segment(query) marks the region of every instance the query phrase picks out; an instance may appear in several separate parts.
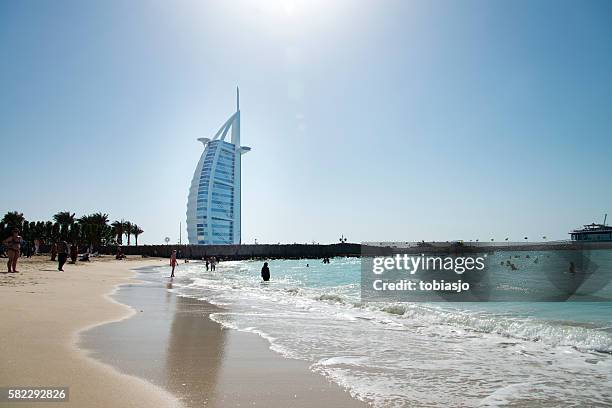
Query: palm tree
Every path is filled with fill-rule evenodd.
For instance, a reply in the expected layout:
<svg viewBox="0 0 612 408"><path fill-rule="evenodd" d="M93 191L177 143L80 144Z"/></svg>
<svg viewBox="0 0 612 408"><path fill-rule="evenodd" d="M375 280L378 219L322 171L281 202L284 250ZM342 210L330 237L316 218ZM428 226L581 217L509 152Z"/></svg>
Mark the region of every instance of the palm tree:
<svg viewBox="0 0 612 408"><path fill-rule="evenodd" d="M101 226L107 226L109 220L108 218L108 214L98 212L91 215L93 223L96 225Z"/></svg>
<svg viewBox="0 0 612 408"><path fill-rule="evenodd" d="M98 245L102 244L103 240L107 241L111 237L111 229L108 225L108 214L98 212L96 213L82 216L78 221L82 225L82 229L88 243Z"/></svg>
<svg viewBox="0 0 612 408"><path fill-rule="evenodd" d="M8 227L12 229L13 228L20 228L25 220L23 213L19 213L18 211L13 211L11 212L7 212L2 219L2 223L7 224Z"/></svg>
<svg viewBox="0 0 612 408"><path fill-rule="evenodd" d="M61 225L72 225L75 221L75 213L71 213L68 211L60 211L53 216L54 221L60 224Z"/></svg>
<svg viewBox="0 0 612 408"><path fill-rule="evenodd" d="M53 223L50 221L46 221L45 223L44 221L43 232L43 239L48 243L52 242L54 240L53 231Z"/></svg>
<svg viewBox="0 0 612 408"><path fill-rule="evenodd" d="M108 214L98 212L89 215L85 215L81 217L78 221L82 224L89 224L101 226L107 226L108 221Z"/></svg>
<svg viewBox="0 0 612 408"><path fill-rule="evenodd" d="M117 244L120 245L122 244L123 227L124 223L121 221L116 221L111 224L111 227L112 225L114 235L116 236Z"/></svg>
<svg viewBox="0 0 612 408"><path fill-rule="evenodd" d="M130 240L132 232L132 223L128 221L125 221L123 225L124 233L126 235L127 239L127 244L129 247L130 243Z"/></svg>
<svg viewBox="0 0 612 408"><path fill-rule="evenodd" d="M138 245L138 236L144 232L138 225L134 224L132 227L132 232L135 238L136 244L137 247Z"/></svg>
<svg viewBox="0 0 612 408"><path fill-rule="evenodd" d="M77 223L73 223L75 224L70 225L69 234L70 241L78 243L81 239L81 225Z"/></svg>

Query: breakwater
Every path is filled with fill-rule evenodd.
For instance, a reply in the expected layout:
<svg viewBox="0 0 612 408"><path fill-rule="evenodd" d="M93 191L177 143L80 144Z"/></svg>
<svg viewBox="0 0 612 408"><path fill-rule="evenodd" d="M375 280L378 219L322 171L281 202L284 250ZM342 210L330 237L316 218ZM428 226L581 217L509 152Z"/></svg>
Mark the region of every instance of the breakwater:
<svg viewBox="0 0 612 408"><path fill-rule="evenodd" d="M138 255L152 257L168 257L175 248L179 253L179 258L200 259L213 256L221 259L230 260L276 258L288 259L338 257L381 256L386 256L398 253L419 254L452 254L509 251L585 250L612 249L612 242L598 242L580 243L568 241L558 241L554 242L522 243L411 243L402 244L398 243L376 243L360 244L356 243L320 244L253 244L231 245L156 245L122 246L123 252L127 255ZM99 252L105 254L115 254L118 246L105 246L100 248Z"/></svg>
<svg viewBox="0 0 612 408"><path fill-rule="evenodd" d="M180 258L195 259L200 259L213 256L220 259L233 260L268 258L277 258L292 259L307 258L342 257L349 256L353 257L361 255L361 244L342 243L344 244L317 245L313 244L253 244L231 245L156 245L122 246L123 252L127 255L138 255L154 257L169 257L173 249L178 251ZM117 246L110 246L99 249L101 253L114 254L117 250Z"/></svg>

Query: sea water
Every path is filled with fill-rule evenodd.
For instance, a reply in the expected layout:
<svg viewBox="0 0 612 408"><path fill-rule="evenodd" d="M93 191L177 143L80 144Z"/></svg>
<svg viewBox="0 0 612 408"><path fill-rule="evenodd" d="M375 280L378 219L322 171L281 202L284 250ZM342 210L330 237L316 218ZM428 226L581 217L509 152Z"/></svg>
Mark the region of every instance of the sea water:
<svg viewBox="0 0 612 408"><path fill-rule="evenodd" d="M286 357L308 361L311 369L345 388L356 398L369 402L375 407L494 406L612 406L612 304L607 302L521 303L504 302L476 303L408 303L392 302L362 303L360 297L360 258L334 258L329 265L317 260L269 260L272 280L264 284L260 278L261 261L221 262L214 271L207 271L203 262L180 264L171 291L180 296L202 299L222 307L223 311L209 317L227 328L258 334L270 342L270 348ZM149 271L151 279L167 279L169 267L160 267Z"/></svg>

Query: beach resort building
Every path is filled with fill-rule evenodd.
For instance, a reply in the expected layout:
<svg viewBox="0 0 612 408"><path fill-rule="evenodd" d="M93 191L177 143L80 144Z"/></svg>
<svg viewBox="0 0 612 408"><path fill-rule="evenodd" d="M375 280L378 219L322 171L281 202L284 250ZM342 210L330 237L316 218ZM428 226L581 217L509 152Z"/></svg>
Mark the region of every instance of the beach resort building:
<svg viewBox="0 0 612 408"><path fill-rule="evenodd" d="M187 227L189 244L239 244L241 240L241 155L251 150L248 146L241 146L240 129L239 89L237 89L236 111L221 127L212 139L208 138L201 138L197 139L204 144L204 150L197 164L191 184L187 204ZM225 140L229 135L229 141Z"/></svg>

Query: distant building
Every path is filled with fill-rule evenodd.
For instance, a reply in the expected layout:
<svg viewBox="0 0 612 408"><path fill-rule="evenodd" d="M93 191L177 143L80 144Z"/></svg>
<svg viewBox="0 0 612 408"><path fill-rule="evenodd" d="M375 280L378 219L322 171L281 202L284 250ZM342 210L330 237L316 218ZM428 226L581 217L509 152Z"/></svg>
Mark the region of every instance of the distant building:
<svg viewBox="0 0 612 408"><path fill-rule="evenodd" d="M187 226L189 244L239 244L241 240L241 155L249 151L250 147L240 146L240 123L239 92L237 88L237 110L222 126L212 139L206 138L198 138L204 144L204 150L196 167L189 192L187 207ZM225 140L229 132L230 142Z"/></svg>
<svg viewBox="0 0 612 408"><path fill-rule="evenodd" d="M607 213L603 224L596 224L594 223L586 225L581 229L577 229L570 232L572 242L573 241L612 241L612 227L606 225Z"/></svg>

